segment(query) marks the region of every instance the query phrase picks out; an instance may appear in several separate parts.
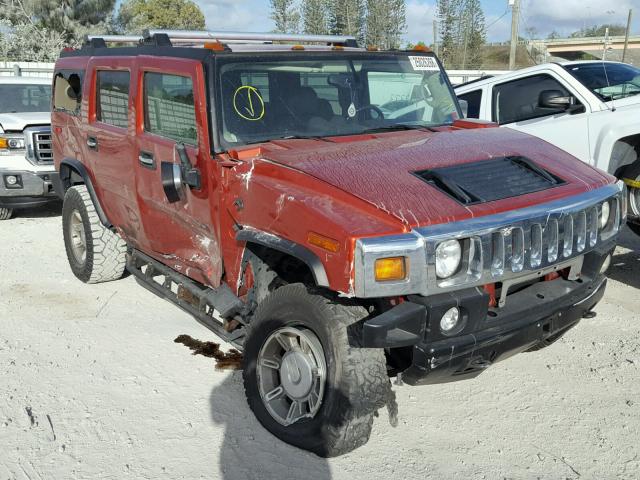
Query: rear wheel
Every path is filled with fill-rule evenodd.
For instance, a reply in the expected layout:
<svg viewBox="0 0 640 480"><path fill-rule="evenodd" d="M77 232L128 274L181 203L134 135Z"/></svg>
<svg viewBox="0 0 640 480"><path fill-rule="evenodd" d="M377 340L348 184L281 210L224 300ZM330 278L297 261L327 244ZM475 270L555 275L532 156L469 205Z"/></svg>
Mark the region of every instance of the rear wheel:
<svg viewBox="0 0 640 480"><path fill-rule="evenodd" d="M0 221L5 220L7 220L11 218L13 213L13 209L7 208L0 208Z"/></svg>
<svg viewBox="0 0 640 480"><path fill-rule="evenodd" d="M120 279L123 275L126 263L126 256L127 248L126 244L118 234L104 227L99 218L87 189L85 185L78 185L69 189L65 195L62 216L65 247L70 267L77 278L86 283L98 283Z"/></svg>
<svg viewBox="0 0 640 480"><path fill-rule="evenodd" d="M245 390L250 408L265 428L283 441L325 457L340 455L355 449L369 441L374 413L386 404L391 393L383 350L358 348L358 336L352 331L353 325L367 316L368 312L362 306L341 304L309 290L303 284L292 284L281 287L271 294L259 305L251 322L245 344L243 373Z"/></svg>

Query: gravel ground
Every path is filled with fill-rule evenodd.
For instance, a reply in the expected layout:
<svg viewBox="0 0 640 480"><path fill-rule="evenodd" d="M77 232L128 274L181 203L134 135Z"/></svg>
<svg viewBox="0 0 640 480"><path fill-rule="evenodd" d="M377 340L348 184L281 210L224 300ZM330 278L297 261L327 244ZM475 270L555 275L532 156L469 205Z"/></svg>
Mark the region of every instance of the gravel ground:
<svg viewBox="0 0 640 480"><path fill-rule="evenodd" d="M614 260L608 291L595 319L585 320L562 340L540 352L519 355L493 367L475 380L430 387L395 387L399 409L399 426L392 428L385 410L377 418L370 443L353 453L327 461L279 442L260 426L246 406L239 372L216 372L213 359L197 356L173 340L181 334L215 342L215 337L187 315L138 286L132 278L95 286L83 285L70 273L64 253L59 212L54 207L44 212L26 212L0 227L0 479L132 478L137 479L371 479L381 478L460 479L542 478L547 479L635 479L640 477L640 314L640 241L626 231Z"/></svg>

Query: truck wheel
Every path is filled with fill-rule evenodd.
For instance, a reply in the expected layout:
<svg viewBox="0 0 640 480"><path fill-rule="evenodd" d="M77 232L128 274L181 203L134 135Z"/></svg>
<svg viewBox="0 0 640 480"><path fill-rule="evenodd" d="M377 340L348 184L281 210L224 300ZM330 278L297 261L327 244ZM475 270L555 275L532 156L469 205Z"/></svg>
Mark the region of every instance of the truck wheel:
<svg viewBox="0 0 640 480"><path fill-rule="evenodd" d="M375 412L386 404L391 391L383 350L358 348L358 341L348 327L368 316L368 312L361 306L339 304L321 295L310 292L303 284L291 284L282 287L271 294L259 305L251 322L245 344L243 373L246 396L250 407L262 425L281 440L324 457L342 455L363 445L369 440Z"/></svg>
<svg viewBox="0 0 640 480"><path fill-rule="evenodd" d="M123 275L126 263L127 246L123 239L116 233L104 227L99 218L87 189L83 184L69 188L65 195L62 214L63 230L66 253L71 268L76 277L86 283L100 283L120 279Z"/></svg>
<svg viewBox="0 0 640 480"><path fill-rule="evenodd" d="M0 221L5 220L7 220L11 218L13 213L13 209L7 208L0 208Z"/></svg>

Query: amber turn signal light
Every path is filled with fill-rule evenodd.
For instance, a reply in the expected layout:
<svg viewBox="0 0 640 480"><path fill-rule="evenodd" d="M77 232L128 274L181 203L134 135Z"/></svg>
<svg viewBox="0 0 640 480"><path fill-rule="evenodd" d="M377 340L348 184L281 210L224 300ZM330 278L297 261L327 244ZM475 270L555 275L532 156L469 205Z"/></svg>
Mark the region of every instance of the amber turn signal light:
<svg viewBox="0 0 640 480"><path fill-rule="evenodd" d="M390 257L388 258L383 258L375 260L375 280L379 282L387 281L402 280L406 278L406 257Z"/></svg>
<svg viewBox="0 0 640 480"><path fill-rule="evenodd" d="M337 240L318 234L314 232L309 232L308 237L308 243L312 245L316 246L333 253L337 253L340 249L340 244Z"/></svg>
<svg viewBox="0 0 640 480"><path fill-rule="evenodd" d="M1 137L0 138L0 149L8 149L9 147L8 143L8 139Z"/></svg>

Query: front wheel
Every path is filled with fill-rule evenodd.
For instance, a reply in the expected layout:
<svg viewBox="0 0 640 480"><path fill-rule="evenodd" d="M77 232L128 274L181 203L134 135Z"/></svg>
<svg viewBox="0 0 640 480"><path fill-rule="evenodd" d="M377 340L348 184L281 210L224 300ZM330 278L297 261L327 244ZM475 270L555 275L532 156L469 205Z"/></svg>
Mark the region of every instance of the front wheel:
<svg viewBox="0 0 640 480"><path fill-rule="evenodd" d="M12 216L13 213L13 209L7 208L0 208L0 221L5 220L9 220Z"/></svg>
<svg viewBox="0 0 640 480"><path fill-rule="evenodd" d="M342 304L310 291L301 284L285 285L272 293L259 305L251 322L245 346L243 375L246 395L250 407L263 426L281 440L324 457L337 456L354 450L368 441L371 431L374 413L388 402L391 391L383 350L358 348L358 336L350 331L356 323L369 315L362 306Z"/></svg>
<svg viewBox="0 0 640 480"><path fill-rule="evenodd" d="M116 233L107 228L101 223L87 189L83 184L69 188L65 195L62 214L63 232L66 252L71 269L77 278L86 283L98 283L120 279L123 275L126 263L127 246L123 239Z"/></svg>

